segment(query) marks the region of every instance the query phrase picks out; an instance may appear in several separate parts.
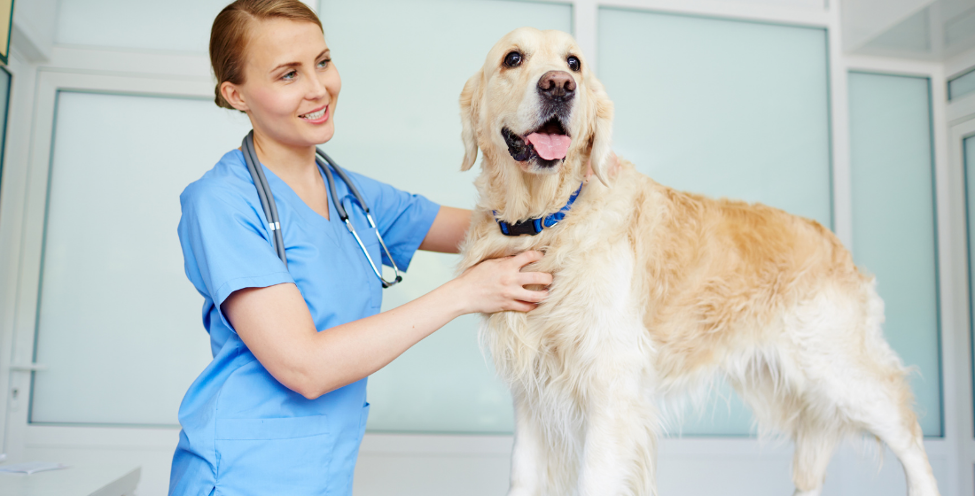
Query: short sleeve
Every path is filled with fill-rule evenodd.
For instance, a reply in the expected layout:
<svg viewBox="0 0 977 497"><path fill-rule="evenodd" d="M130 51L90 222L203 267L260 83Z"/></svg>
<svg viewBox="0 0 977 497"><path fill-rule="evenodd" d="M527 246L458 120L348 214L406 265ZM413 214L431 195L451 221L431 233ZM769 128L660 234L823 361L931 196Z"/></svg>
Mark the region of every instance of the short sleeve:
<svg viewBox="0 0 977 497"><path fill-rule="evenodd" d="M367 201L377 223L380 234L399 268L406 270L413 256L430 229L441 206L421 195L409 193L395 188L385 183L368 178L362 175L350 172L350 176ZM384 264L391 266L385 252L382 256Z"/></svg>
<svg viewBox="0 0 977 497"><path fill-rule="evenodd" d="M264 226L259 215L248 201L239 193L203 182L197 182L189 186L181 195L182 216L178 227L178 231L184 256L187 276L202 295L212 300L217 309L232 292L245 288L259 288L294 281L283 263L277 256L269 238L270 233Z"/></svg>

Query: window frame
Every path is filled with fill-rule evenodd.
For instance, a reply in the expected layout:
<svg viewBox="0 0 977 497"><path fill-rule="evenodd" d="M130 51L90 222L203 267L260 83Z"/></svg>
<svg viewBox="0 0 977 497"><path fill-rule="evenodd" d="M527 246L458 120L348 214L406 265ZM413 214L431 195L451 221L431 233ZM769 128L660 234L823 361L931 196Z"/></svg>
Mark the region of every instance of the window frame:
<svg viewBox="0 0 977 497"><path fill-rule="evenodd" d="M0 64L0 72L6 74L8 81L8 85L6 95L0 95L0 97L5 101L3 114L0 118L0 191L2 191L3 163L3 159L6 142L7 132L7 125L9 121L11 97L13 83L13 76L9 70Z"/></svg>

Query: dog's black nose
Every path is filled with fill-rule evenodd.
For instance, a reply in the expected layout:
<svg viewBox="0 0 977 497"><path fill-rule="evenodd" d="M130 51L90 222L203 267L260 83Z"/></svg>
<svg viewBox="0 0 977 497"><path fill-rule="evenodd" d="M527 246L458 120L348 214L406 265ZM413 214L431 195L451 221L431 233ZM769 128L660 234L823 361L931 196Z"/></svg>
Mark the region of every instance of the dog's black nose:
<svg viewBox="0 0 977 497"><path fill-rule="evenodd" d="M562 71L549 71L542 76L538 82L538 92L545 97L554 100L567 101L573 97L576 86L575 80L569 73Z"/></svg>

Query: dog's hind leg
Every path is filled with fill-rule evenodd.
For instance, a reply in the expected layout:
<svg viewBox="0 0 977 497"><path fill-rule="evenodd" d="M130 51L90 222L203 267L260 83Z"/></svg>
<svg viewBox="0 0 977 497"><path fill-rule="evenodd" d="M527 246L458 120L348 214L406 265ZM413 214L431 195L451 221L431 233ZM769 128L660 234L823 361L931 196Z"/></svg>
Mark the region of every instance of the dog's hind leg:
<svg viewBox="0 0 977 497"><path fill-rule="evenodd" d="M832 367L809 370L808 390L802 394L804 400L791 429L795 439L794 480L798 493L819 492L824 478L824 472L836 444L842 435L867 430L886 443L901 461L906 475L909 495L938 495L938 488L923 446L922 432L912 408L912 394L900 368L892 364L880 363L866 356L852 357L850 351L839 350L833 357Z"/></svg>
<svg viewBox="0 0 977 497"><path fill-rule="evenodd" d="M841 437L843 421L826 411L812 409L791 385L791 379L800 373L774 354L756 354L736 367L727 366L726 370L729 380L741 397L751 408L762 429L782 431L792 436L795 447L792 469L796 495L820 495L831 457Z"/></svg>
<svg viewBox="0 0 977 497"><path fill-rule="evenodd" d="M787 319L788 331L793 343L796 370L802 379L793 383L793 394L804 401L798 411L800 417L788 432L798 435L798 458L812 457L819 460L818 451L803 448L806 428L810 427L811 437L818 437L827 426L830 433L847 434L867 430L886 443L900 460L905 471L908 493L912 495L937 495L939 490L923 446L922 432L912 408L913 394L905 377L906 370L883 337L882 328L884 306L870 282L865 282L860 290L851 291L843 287L824 289ZM798 481L798 490L805 491L801 484L811 484ZM812 456L802 455L810 450Z"/></svg>
<svg viewBox="0 0 977 497"><path fill-rule="evenodd" d="M912 408L912 394L902 369L892 355L893 361L878 360L882 355L871 357L865 356L844 358L852 351L837 351L835 367L822 369L812 380L817 386L816 399L808 399L806 411L818 410L822 424L836 427L841 432L869 431L888 445L903 464L907 481L907 490L910 495L938 495L939 490L923 446L922 432ZM816 437L824 431L813 430L811 436ZM892 353L885 344L884 352ZM805 490L799 483L798 490ZM797 446L801 450L802 441Z"/></svg>
<svg viewBox="0 0 977 497"><path fill-rule="evenodd" d="M939 489L923 446L922 430L911 407L911 395L908 385L901 374L886 381L858 381L859 387L867 395L850 407L851 417L856 425L869 431L886 443L903 465L907 482L907 491L909 495L939 495Z"/></svg>
<svg viewBox="0 0 977 497"><path fill-rule="evenodd" d="M888 445L902 463L907 481L907 492L911 495L939 495L939 490L923 445L923 433L912 408L913 400L912 391L906 379L906 372L898 358L883 337L881 326L883 321L883 303L872 287L866 287L866 312L862 326L864 333L864 347L858 356L850 356L851 363L834 370L831 383L836 387L827 391L838 398L838 404L851 420L855 428L868 430ZM846 350L837 356L843 357L854 350Z"/></svg>

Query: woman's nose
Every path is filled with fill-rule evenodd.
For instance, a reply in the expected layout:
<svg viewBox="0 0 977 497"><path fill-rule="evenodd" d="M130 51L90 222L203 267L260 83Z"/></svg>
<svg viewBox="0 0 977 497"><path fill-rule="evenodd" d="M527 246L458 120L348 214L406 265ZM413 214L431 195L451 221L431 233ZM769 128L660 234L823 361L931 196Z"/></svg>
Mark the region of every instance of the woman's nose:
<svg viewBox="0 0 977 497"><path fill-rule="evenodd" d="M307 98L311 100L316 100L326 96L328 92L323 81L316 74L315 77L305 79L310 82L310 88L308 89Z"/></svg>

